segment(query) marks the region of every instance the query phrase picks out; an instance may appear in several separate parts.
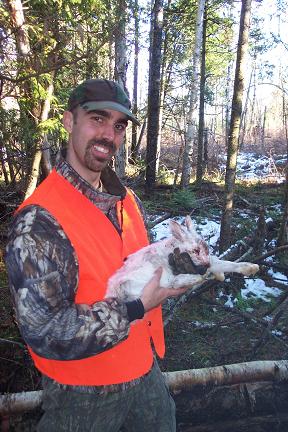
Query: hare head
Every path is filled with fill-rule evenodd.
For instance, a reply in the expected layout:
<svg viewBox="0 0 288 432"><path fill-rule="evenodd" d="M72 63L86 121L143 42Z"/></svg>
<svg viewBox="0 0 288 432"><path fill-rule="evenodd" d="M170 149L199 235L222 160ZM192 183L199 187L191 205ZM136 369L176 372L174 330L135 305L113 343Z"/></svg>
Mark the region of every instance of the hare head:
<svg viewBox="0 0 288 432"><path fill-rule="evenodd" d="M188 215L185 220L185 226L182 226L178 223L176 221L170 220L170 226L171 232L173 236L176 240L175 245L176 248L179 248L180 253L187 253L192 261L195 267L196 272L201 275L205 274L210 265L210 261L209 250L207 245L203 238L197 233L191 219Z"/></svg>

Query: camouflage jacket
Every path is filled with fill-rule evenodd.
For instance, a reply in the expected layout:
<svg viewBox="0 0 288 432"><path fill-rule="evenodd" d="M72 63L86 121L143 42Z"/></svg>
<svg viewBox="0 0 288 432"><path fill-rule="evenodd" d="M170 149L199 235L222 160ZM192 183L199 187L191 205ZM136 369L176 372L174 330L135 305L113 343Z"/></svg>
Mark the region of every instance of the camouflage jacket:
<svg viewBox="0 0 288 432"><path fill-rule="evenodd" d="M19 328L25 342L40 356L51 359L66 360L86 358L104 351L126 339L129 333L131 319L127 305L115 299L106 299L90 306L75 304L74 300L78 284L78 262L73 246L56 220L47 210L35 205L31 205L22 209L15 217L10 228L5 260L8 272L9 283ZM108 168L101 173L102 192L90 186L63 158L56 167L57 172L65 178L107 216L120 233L120 229L116 214L116 203L125 196L126 190L112 170ZM129 383L119 385L95 387L78 387L78 391L102 392L122 390L140 381L136 380ZM139 206L143 215L143 209L139 201Z"/></svg>

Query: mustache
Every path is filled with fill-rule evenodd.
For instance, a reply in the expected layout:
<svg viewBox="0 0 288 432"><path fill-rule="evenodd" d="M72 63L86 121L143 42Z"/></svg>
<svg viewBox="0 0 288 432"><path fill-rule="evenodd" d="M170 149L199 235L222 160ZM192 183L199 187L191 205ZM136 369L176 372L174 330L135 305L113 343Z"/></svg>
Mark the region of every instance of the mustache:
<svg viewBox="0 0 288 432"><path fill-rule="evenodd" d="M95 145L100 145L109 149L110 151L115 152L116 152L116 146L114 142L106 139L92 139L88 141L87 149L88 148L90 148Z"/></svg>

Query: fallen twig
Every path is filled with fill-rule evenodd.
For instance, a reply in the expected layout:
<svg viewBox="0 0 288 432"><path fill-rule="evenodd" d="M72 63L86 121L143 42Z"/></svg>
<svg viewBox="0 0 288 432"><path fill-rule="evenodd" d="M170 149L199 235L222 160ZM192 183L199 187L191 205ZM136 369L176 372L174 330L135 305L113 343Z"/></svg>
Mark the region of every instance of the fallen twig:
<svg viewBox="0 0 288 432"><path fill-rule="evenodd" d="M286 294L286 296L281 303L277 305L272 314L272 318L270 322L268 322L267 328L263 330L262 334L259 339L254 345L252 349L253 357L254 357L260 347L267 343L268 337L271 334L275 336L272 331L275 331L276 326L284 312L287 308L288 304L288 297Z"/></svg>
<svg viewBox="0 0 288 432"><path fill-rule="evenodd" d="M275 255L282 252L287 249L288 249L288 244L286 244L273 249L266 253L253 259L252 263L253 262L256 263L261 261L268 257Z"/></svg>

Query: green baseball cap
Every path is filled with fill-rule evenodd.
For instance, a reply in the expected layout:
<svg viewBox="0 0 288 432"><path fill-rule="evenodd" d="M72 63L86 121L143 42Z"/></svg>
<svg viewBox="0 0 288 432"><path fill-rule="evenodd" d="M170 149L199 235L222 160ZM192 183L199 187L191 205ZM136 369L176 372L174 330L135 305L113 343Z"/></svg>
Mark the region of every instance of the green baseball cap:
<svg viewBox="0 0 288 432"><path fill-rule="evenodd" d="M131 103L127 95L118 83L104 79L89 79L78 85L72 92L68 101L68 110L72 111L75 107L79 105L84 109L88 111L100 109L111 109L126 114L128 119L139 126L140 123L131 111Z"/></svg>

